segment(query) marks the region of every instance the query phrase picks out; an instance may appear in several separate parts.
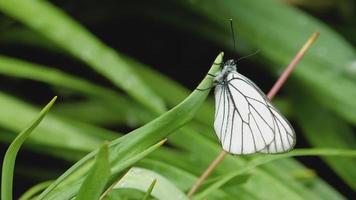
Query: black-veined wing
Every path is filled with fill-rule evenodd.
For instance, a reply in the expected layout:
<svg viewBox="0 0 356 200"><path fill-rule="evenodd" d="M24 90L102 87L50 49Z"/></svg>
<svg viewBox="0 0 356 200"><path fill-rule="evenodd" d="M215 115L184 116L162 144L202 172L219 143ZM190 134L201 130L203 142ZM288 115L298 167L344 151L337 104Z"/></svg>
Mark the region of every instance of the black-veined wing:
<svg viewBox="0 0 356 200"><path fill-rule="evenodd" d="M262 91L251 81L247 78L236 72L230 72L224 82L221 83L215 87L215 97L216 103L214 128L224 150L234 154L250 154L258 152L267 153L277 153L289 150L294 146L295 142L294 131L287 121L270 103ZM282 138L281 142L277 141L277 136ZM286 131L280 131L283 126Z"/></svg>

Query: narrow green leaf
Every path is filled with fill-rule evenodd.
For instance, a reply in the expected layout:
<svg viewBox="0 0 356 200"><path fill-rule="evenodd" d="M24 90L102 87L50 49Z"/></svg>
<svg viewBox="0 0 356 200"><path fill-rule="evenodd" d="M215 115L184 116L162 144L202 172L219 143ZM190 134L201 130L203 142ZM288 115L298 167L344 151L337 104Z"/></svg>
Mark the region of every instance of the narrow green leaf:
<svg viewBox="0 0 356 200"><path fill-rule="evenodd" d="M250 193L257 197L262 199L266 196L276 199L292 198L293 199L326 199L321 197L324 195L314 191L319 191L318 187L334 194L333 197L339 196L335 199L343 199L339 193L331 188L328 184L316 176L316 184L306 185L302 182L291 177L291 172L290 167L288 168L275 162L269 163L276 168L276 172L279 176L266 170L263 168L257 168L253 171L253 175L241 190L245 193ZM173 145L184 150L186 152L190 152L186 156L189 160L189 164L195 167L187 168L183 168L190 172L198 176L218 154L221 150L220 145L215 141L208 140L199 130L186 130L186 127L183 127L180 133L172 134L169 139ZM247 163L246 157L238 157L230 155L227 155L224 160L211 176L226 174L228 172L232 172L244 167ZM307 168L295 164L292 171L299 171ZM163 157L159 160L166 162L170 162L170 160ZM269 187L265 185L273 185L273 190ZM256 189L260 192L255 193Z"/></svg>
<svg viewBox="0 0 356 200"><path fill-rule="evenodd" d="M158 180L152 192L152 196L158 199L165 200L165 199L180 200L188 200L188 197L173 184L168 180L164 177L157 173L143 168L133 167L135 168L130 169L128 173L113 187L115 188L131 188L139 190L144 192L148 191L154 180Z"/></svg>
<svg viewBox="0 0 356 200"><path fill-rule="evenodd" d="M8 0L2 0L0 3L0 10L6 14L16 19L40 33L60 47L82 61L86 63L99 73L106 77L116 85L124 90L135 99L143 105L155 113L162 113L165 109L164 103L158 96L153 93L147 85L143 84L139 77L132 71L126 61L122 59L120 55L104 44L82 26L73 20L62 11L54 6L50 3L45 1L27 0L20 0L16 1Z"/></svg>
<svg viewBox="0 0 356 200"><path fill-rule="evenodd" d="M76 199L79 200L95 200L99 199L99 198L102 193L109 178L110 174L110 167L108 151L108 145L106 142L99 150L96 156L96 159L94 164L88 173L80 188Z"/></svg>
<svg viewBox="0 0 356 200"><path fill-rule="evenodd" d="M127 62L129 62L135 72L140 75L140 76L146 84L150 84L151 88L166 101L169 106L174 106L176 105L190 94L190 91L179 84L160 73L143 64L133 60L129 58L126 58ZM213 122L213 117L212 110L213 106L212 102L208 100L209 101L204 103L194 119L205 124L210 126Z"/></svg>
<svg viewBox="0 0 356 200"><path fill-rule="evenodd" d="M31 124L18 135L15 139L10 145L5 154L3 162L2 171L2 176L1 199L6 200L12 200L13 177L15 162L17 154L20 148L23 143L31 133L38 125L42 120L53 105L57 98L58 97L54 97L41 111L39 114Z"/></svg>
<svg viewBox="0 0 356 200"><path fill-rule="evenodd" d="M118 174L123 170L129 166L123 164L134 156L140 153L159 141L168 136L168 135L182 126L192 119L194 115L209 94L209 90L202 91L196 90L181 103L164 114L149 123L114 141L110 145L110 152L112 163L112 172ZM92 152L73 166L59 178L45 191L41 195L41 200L45 197L62 182L71 178L72 172L79 171L84 174L87 169L84 166L97 152ZM210 88L213 83L212 77L206 76L198 86L198 88ZM219 69L220 65L213 64L208 73L215 74ZM220 53L215 60L214 63L221 63L223 58L223 53Z"/></svg>
<svg viewBox="0 0 356 200"><path fill-rule="evenodd" d="M52 181L44 181L46 182L42 182L33 186L24 193L19 197L19 200L28 200L33 199L35 195L36 195L40 192L44 190L46 188L52 183L54 182Z"/></svg>
<svg viewBox="0 0 356 200"><path fill-rule="evenodd" d="M135 189L121 188L120 189L116 189L112 191L107 195L105 196L104 200L139 200L143 198L144 196L144 192Z"/></svg>
<svg viewBox="0 0 356 200"><path fill-rule="evenodd" d="M145 194L145 195L142 200L148 200L152 192L152 191L156 184L157 180L158 179L154 179L147 190Z"/></svg>
<svg viewBox="0 0 356 200"><path fill-rule="evenodd" d="M65 180L62 179L61 182L55 182L50 186L46 190L52 191L49 195L44 191L39 197L40 200L45 193L46 195L45 199L52 199L50 200L59 199L57 200L65 199L69 199L75 196L78 192L83 181L84 181L82 177L85 176L92 163L86 161L91 161L92 156L98 152L94 151L83 159L64 174L64 176L71 174L71 176ZM156 150L165 143L166 139L155 144L125 160L120 163L115 170L111 170L111 174L110 176L109 183L114 183L118 178L122 176L122 172L131 166L138 161L149 155L151 153ZM81 169L77 170L75 166L81 166ZM51 190L55 187L59 186L54 191ZM113 164L112 167L116 167Z"/></svg>
<svg viewBox="0 0 356 200"><path fill-rule="evenodd" d="M242 168L233 172L226 174L218 181L210 186L206 189L195 196L194 195L194 199L203 199L212 192L220 187L225 184L232 179L237 176L245 173L257 167L268 163L278 159L294 156L337 156L352 157L356 157L356 150L331 149L296 149L291 152L283 154L273 155L263 155L256 158L251 161L246 165Z"/></svg>
<svg viewBox="0 0 356 200"><path fill-rule="evenodd" d="M31 142L46 146L50 146L54 148L64 149L68 149L87 152L96 148L101 144L102 140L97 137L89 135L89 128L85 131L76 125L71 125L64 120L56 116L52 112L46 116L46 123L42 124L34 130L35 134L31 134L30 139ZM2 105L0 116L0 126L15 133L16 132L20 132L22 128L21 124L23 124L30 120L33 115L39 111L37 108L25 102L0 91L0 105ZM99 131L99 128L95 128L95 132ZM94 133L94 130L90 131Z"/></svg>
<svg viewBox="0 0 356 200"><path fill-rule="evenodd" d="M311 145L320 148L339 148L344 149L348 148L352 149L356 149L356 138L351 127L333 113L327 110L321 106L311 98L301 98L295 97L295 101L293 105L299 112L295 113L296 118L301 125L302 130L306 132L305 137ZM339 176L356 191L356 172L354 169L356 165L356 159L348 158L336 158L322 157ZM298 89L298 94L306 94L304 89L302 90Z"/></svg>
<svg viewBox="0 0 356 200"><path fill-rule="evenodd" d="M106 109L113 110L116 116L121 116L126 117L125 121L132 121L133 115L132 113L138 113L137 117L139 121L143 116L150 119L154 118L152 114L148 114L146 109L143 108L125 97L121 96L116 92L107 88L96 85L84 79L61 71L52 67L47 67L31 63L17 59L4 56L0 56L0 74L13 77L20 78L29 79L42 82L59 87L72 90L77 93L80 93L88 97L95 99L101 103L101 105L105 105ZM101 117L95 115L96 119ZM84 114L80 117L88 116ZM78 112L72 111L73 114ZM131 110L127 108L133 108Z"/></svg>

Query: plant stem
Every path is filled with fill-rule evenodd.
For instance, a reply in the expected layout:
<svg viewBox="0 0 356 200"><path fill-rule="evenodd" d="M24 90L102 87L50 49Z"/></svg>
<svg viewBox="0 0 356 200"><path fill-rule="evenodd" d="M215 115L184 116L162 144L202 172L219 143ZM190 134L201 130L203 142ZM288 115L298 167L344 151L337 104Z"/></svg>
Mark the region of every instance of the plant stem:
<svg viewBox="0 0 356 200"><path fill-rule="evenodd" d="M298 52L294 58L286 68L283 72L270 90L267 95L267 98L270 100L274 99L273 98L277 93L283 85L303 56L315 41L319 35L319 32L314 32L312 35ZM222 150L216 158L212 161L208 167L204 172L197 180L191 188L187 195L189 197L191 197L197 190L202 184L216 168L221 162L224 158L225 156L228 152Z"/></svg>
<svg viewBox="0 0 356 200"><path fill-rule="evenodd" d="M303 46L299 51L294 58L286 68L272 87L267 95L268 99L272 100L273 98L277 93L283 85L287 79L301 59L306 52L311 46L315 41L319 35L319 32L314 32L313 34Z"/></svg>

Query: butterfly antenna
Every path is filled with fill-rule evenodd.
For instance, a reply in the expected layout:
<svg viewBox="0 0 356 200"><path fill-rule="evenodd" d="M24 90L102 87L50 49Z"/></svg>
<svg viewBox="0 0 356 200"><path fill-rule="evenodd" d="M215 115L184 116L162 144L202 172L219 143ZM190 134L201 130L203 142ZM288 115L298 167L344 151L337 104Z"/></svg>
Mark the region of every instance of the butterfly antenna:
<svg viewBox="0 0 356 200"><path fill-rule="evenodd" d="M259 54L260 49L256 50L255 52L250 54L246 56L244 56L236 60L236 63L242 60L257 54L258 52Z"/></svg>
<svg viewBox="0 0 356 200"><path fill-rule="evenodd" d="M235 35L233 25L233 20L232 19L228 20L230 21L230 25L232 36L233 42L234 50L236 53L236 46Z"/></svg>
<svg viewBox="0 0 356 200"><path fill-rule="evenodd" d="M231 19L229 19L230 23L230 26L232 35L234 50L236 53L236 45L235 34L233 24L233 20ZM255 52L248 55L240 58L236 60L236 63L251 56L256 55L258 53L259 53L260 50L259 49L255 51Z"/></svg>

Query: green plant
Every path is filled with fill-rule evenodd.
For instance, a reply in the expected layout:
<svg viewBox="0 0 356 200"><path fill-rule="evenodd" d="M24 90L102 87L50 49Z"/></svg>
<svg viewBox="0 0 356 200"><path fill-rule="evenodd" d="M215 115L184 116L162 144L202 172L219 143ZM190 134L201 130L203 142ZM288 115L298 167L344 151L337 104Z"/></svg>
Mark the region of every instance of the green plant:
<svg viewBox="0 0 356 200"><path fill-rule="evenodd" d="M70 58L80 62L111 82L113 86L122 89L125 94L68 72L7 56L0 56L0 75L19 80L31 80L53 88L56 93L81 95L81 99L77 102L63 101L56 105L43 123L34 130L25 145L27 149L77 163L49 185L47 181L30 189L21 199L69 199L76 196L87 199L87 190L94 193L90 196L110 199L131 198L141 199L153 197L162 199L160 191L170 191L173 198L186 199L185 194L197 178L219 152L220 148L212 130L213 106L211 99L206 99L209 91L190 91L158 72L114 50L102 42L98 38L60 9L47 1L1 0L0 11L10 18L23 24L6 29L0 34L1 42L9 44L24 44ZM228 0L219 2L210 0L205 2L197 1L160 1L159 6L143 3L132 11L147 18L176 26L194 35L203 36L207 41L217 43L228 49L232 49L230 32L223 22L233 17L239 39L238 52L246 53L255 48L261 49L258 60L268 61L264 66L274 75L289 62L294 54L311 33L318 29L322 36L296 70L291 81L285 88L285 98L278 99L279 105L283 105L289 115L300 127L302 132L313 148L309 149L298 149L290 153L276 156L258 156L236 157L228 155L193 198L226 199L316 199L344 199L342 195L314 173L297 161L292 156L319 155L351 188L356 189L355 158L356 141L352 127L356 121L355 82L351 64L355 57L354 47L323 23L301 11L277 1ZM16 97L16 92L0 92L0 140L8 144L39 111L30 101ZM7 166L3 170L2 196L4 200L10 199L12 190L9 184L12 179ZM151 188L130 172L132 165L143 170L148 182L157 181ZM138 128L127 134L119 133L104 128L114 124ZM209 88L212 83L206 76L198 88ZM166 10L172 6L176 9L171 12L157 12L157 10ZM119 182L129 182L131 187L121 187ZM218 66L213 64L210 73L217 71ZM220 63L224 55L220 54L215 62ZM170 147L162 145L167 137ZM104 141L112 141L106 146L100 147ZM124 6L116 11L123 12L128 8ZM5 27L6 23L0 20L0 25ZM214 58L204 58L211 62ZM97 184L96 190L90 189Z"/></svg>

